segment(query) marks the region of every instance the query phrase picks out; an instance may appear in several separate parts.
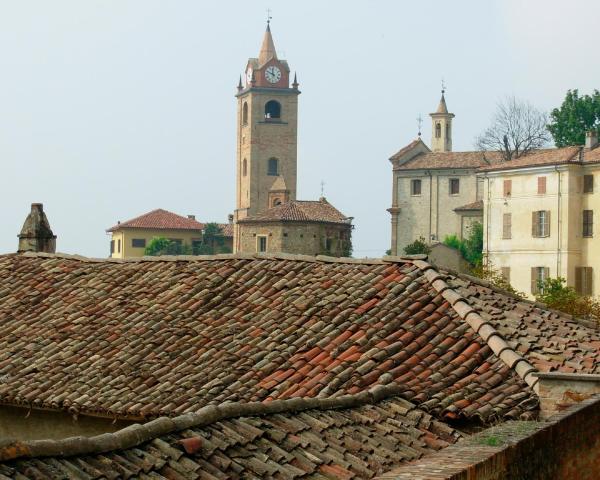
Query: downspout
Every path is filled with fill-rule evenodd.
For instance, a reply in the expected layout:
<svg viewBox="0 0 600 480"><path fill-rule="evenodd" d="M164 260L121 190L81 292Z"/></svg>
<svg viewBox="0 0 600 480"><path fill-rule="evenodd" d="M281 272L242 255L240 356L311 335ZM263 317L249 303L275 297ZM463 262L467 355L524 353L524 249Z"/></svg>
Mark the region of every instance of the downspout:
<svg viewBox="0 0 600 480"><path fill-rule="evenodd" d="M486 232L486 264L489 265L489 232L490 214L491 202L490 183L487 171L485 177L487 185L487 202L486 226L485 224Z"/></svg>
<svg viewBox="0 0 600 480"><path fill-rule="evenodd" d="M561 189L561 174L559 168L555 164L555 170L558 176L558 184L557 207L557 226L558 230L557 239L557 246L556 275L557 278L561 276L561 227L562 223L561 216L561 198L562 194Z"/></svg>
<svg viewBox="0 0 600 480"><path fill-rule="evenodd" d="M426 174L429 175L429 229L429 233L427 241L427 243L431 243L432 231L432 175L431 171L426 171Z"/></svg>

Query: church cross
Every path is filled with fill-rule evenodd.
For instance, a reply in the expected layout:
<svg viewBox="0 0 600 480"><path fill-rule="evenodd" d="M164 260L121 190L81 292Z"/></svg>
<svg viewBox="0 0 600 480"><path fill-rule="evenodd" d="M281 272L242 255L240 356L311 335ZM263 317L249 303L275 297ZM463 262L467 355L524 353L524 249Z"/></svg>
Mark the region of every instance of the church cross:
<svg viewBox="0 0 600 480"><path fill-rule="evenodd" d="M419 114L418 118L415 120L417 120L418 128L418 135L420 138L421 134L421 131L423 120L421 115Z"/></svg>
<svg viewBox="0 0 600 480"><path fill-rule="evenodd" d="M322 180L320 184L321 186L321 197L324 197L324 190L325 182Z"/></svg>
<svg viewBox="0 0 600 480"><path fill-rule="evenodd" d="M267 22L268 26L270 24L270 20L272 19L271 13L271 9L269 8L267 8Z"/></svg>

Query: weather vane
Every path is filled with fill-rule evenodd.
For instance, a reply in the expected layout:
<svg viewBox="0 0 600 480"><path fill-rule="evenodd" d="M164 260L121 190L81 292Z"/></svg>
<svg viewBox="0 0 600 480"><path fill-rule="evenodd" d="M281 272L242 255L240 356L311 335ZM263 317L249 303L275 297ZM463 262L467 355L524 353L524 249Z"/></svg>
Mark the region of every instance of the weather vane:
<svg viewBox="0 0 600 480"><path fill-rule="evenodd" d="M446 85L443 77L441 81L442 90L442 94L444 94L446 89Z"/></svg>
<svg viewBox="0 0 600 480"><path fill-rule="evenodd" d="M268 26L270 24L270 20L272 19L271 13L271 9L269 8L267 8L267 22Z"/></svg>
<svg viewBox="0 0 600 480"><path fill-rule="evenodd" d="M419 114L418 118L416 119L418 124L418 137L421 137L421 131L423 120L421 115Z"/></svg>

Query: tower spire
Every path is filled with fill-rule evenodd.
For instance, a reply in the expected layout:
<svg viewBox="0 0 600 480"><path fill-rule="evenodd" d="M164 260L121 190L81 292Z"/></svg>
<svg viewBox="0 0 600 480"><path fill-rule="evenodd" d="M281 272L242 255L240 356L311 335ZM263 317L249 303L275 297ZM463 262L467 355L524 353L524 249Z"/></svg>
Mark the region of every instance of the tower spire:
<svg viewBox="0 0 600 480"><path fill-rule="evenodd" d="M267 62L272 59L277 59L276 49L275 48L270 28L270 20L271 18L269 14L267 22L267 27L264 35L262 44L259 55L259 64L262 66Z"/></svg>
<svg viewBox="0 0 600 480"><path fill-rule="evenodd" d="M446 87L444 81L442 80L441 98L439 104L435 113L431 113L430 116L432 119L432 134L431 149L435 152L447 152L452 151L452 119L454 118L454 114L448 112L448 111L445 99L445 93Z"/></svg>

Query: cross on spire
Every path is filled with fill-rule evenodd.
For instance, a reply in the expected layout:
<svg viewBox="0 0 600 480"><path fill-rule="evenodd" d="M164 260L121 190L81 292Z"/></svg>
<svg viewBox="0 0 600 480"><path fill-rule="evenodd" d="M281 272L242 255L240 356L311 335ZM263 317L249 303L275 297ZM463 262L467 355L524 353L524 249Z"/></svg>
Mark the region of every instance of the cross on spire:
<svg viewBox="0 0 600 480"><path fill-rule="evenodd" d="M267 8L267 24L269 27L270 23L270 22L272 18L271 13L271 9L269 8Z"/></svg>
<svg viewBox="0 0 600 480"><path fill-rule="evenodd" d="M442 91L441 89L442 94L444 94L446 89L446 85L444 79L445 78L442 78L441 83Z"/></svg>
<svg viewBox="0 0 600 480"><path fill-rule="evenodd" d="M419 115L416 120L417 120L418 128L418 136L420 139L422 131L421 132L423 120L421 114L419 114Z"/></svg>

